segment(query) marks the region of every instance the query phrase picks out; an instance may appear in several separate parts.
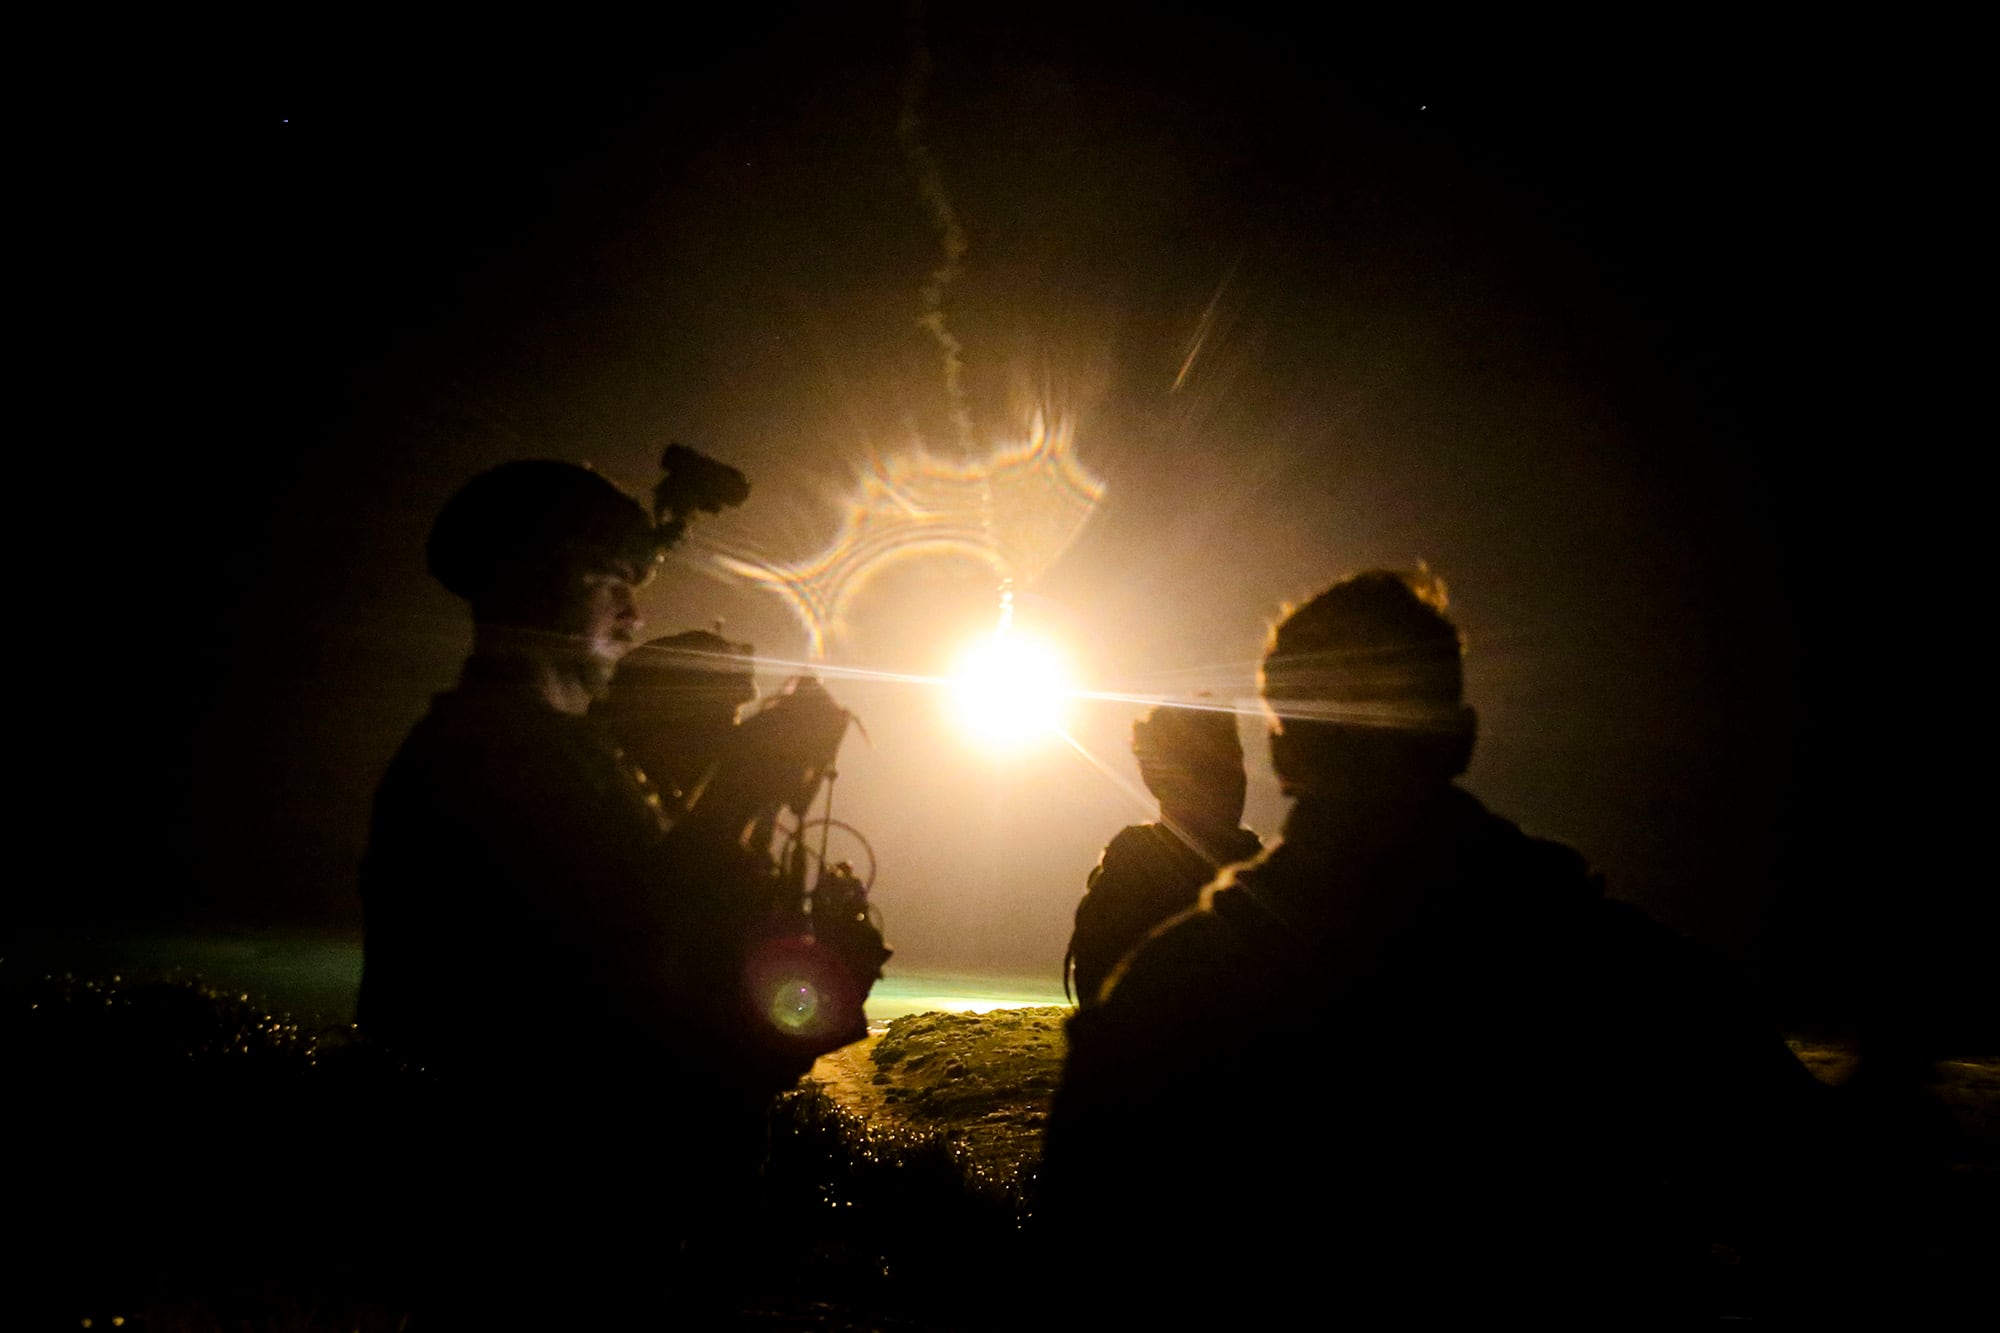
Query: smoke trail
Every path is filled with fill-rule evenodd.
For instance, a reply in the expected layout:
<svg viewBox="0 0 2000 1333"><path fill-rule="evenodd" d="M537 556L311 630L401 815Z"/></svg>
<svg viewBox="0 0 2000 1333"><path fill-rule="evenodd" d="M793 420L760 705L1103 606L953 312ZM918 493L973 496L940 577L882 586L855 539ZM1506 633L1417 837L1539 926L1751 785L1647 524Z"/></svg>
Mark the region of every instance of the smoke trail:
<svg viewBox="0 0 2000 1333"><path fill-rule="evenodd" d="M907 11L912 55L896 134L942 238L944 264L932 271L921 290L922 312L918 322L937 342L944 355L945 384L951 416L962 452L969 458L975 447L973 419L964 389L962 346L946 325L945 308L946 291L957 276L967 245L966 235L945 188L942 173L922 138L920 108L933 68L925 36L926 12L921 0L914 0Z"/></svg>
<svg viewBox="0 0 2000 1333"><path fill-rule="evenodd" d="M949 411L962 458L969 464L975 456L975 426L964 384L963 348L946 323L945 297L967 250L967 236L947 193L941 170L922 138L920 108L934 68L926 40L926 11L923 0L911 0L908 11L911 60L898 127L898 138L939 231L944 253L944 264L932 271L921 290L922 308L919 324L930 332L944 354L944 375ZM1014 576L997 537L990 479L982 473L982 524L1000 580L998 632L1004 635L1011 629L1014 609Z"/></svg>
<svg viewBox="0 0 2000 1333"><path fill-rule="evenodd" d="M991 568L997 583L997 633L1012 630L1018 594L1065 551L1100 500L1105 484L1080 463L1074 452L1075 418L1046 394L1025 409L1006 437L981 446L966 384L964 348L946 321L947 299L968 248L966 231L949 196L939 165L924 140L922 110L933 72L923 0L913 0L906 11L910 54L897 128L898 140L941 241L943 258L922 283L919 320L943 355L947 409L956 448L931 449L920 436L894 457L871 452L847 498L841 528L823 550L802 560L780 561L742 541L733 550L710 549L706 561L715 572L772 590L786 602L806 630L810 660L824 662L831 638L844 630L853 601L877 573L902 560L928 555L976 559Z"/></svg>

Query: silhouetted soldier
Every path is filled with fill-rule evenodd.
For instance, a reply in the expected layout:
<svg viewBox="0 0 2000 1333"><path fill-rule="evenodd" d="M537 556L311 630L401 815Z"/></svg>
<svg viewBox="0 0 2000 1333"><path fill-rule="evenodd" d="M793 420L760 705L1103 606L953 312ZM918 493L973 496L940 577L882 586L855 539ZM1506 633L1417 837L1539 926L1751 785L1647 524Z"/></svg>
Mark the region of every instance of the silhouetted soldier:
<svg viewBox="0 0 2000 1333"><path fill-rule="evenodd" d="M1081 1006L1093 1003L1117 964L1158 924L1195 904L1202 889L1222 867L1254 857L1262 848L1256 833L1240 825L1246 796L1244 758L1233 711L1163 705L1134 723L1132 747L1143 782L1160 803L1160 821L1126 827L1108 843L1079 903L1064 965L1066 995L1074 977L1075 997Z"/></svg>
<svg viewBox="0 0 2000 1333"><path fill-rule="evenodd" d="M1160 928L1129 957L1100 1004L1078 1011L1046 1144L1044 1212L1059 1233L1050 1251L1101 1294L1099 1314L1139 1327L1147 1317L1206 1327L1281 1327L1304 1312L1426 1325L1436 1318L1624 1328L1676 1320L1719 1298L1704 1285L1717 1215L1746 1228L1783 1197L1757 1193L1756 1171L1818 1089L1776 1034L1745 1018L1719 977L1678 937L1604 895L1599 879L1571 848L1527 836L1455 785L1473 750L1475 716L1461 701L1461 642L1431 582L1375 571L1342 581L1287 616L1274 632L1262 671L1274 766L1293 804L1279 845L1205 889L1201 906Z"/></svg>
<svg viewBox="0 0 2000 1333"><path fill-rule="evenodd" d="M441 511L428 542L429 570L473 609L474 646L457 687L439 696L402 746L379 790L361 880L367 931L358 1019L365 1034L423 1078L430 1091L383 1124L385 1160L406 1170L380 1220L441 1265L427 1274L433 1314L487 1300L525 1318L523 1303L550 1306L538 1316L580 1321L685 1297L673 1265L677 1249L742 1201L755 1181L770 1098L841 1040L771 1029L767 1004L745 990L770 904L771 865L743 836L761 812L796 792L846 718L822 692L802 691L761 716L741 760L670 832L657 797L586 711L606 690L639 625L634 592L653 571L663 536L640 506L596 473L564 462L512 462L473 479ZM858 996L843 1032L861 1023Z"/></svg>

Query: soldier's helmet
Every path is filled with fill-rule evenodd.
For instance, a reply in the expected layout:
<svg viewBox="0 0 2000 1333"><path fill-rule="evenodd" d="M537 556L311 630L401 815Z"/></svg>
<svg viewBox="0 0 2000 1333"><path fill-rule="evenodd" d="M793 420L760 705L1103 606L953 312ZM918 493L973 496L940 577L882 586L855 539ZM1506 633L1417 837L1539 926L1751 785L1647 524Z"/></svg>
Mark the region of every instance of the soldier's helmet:
<svg viewBox="0 0 2000 1333"><path fill-rule="evenodd" d="M487 619L541 603L548 586L581 567L623 562L644 578L651 573L660 556L659 536L644 507L591 468L552 459L509 462L474 477L447 502L433 524L426 549L428 570L444 587L472 604L476 618Z"/></svg>

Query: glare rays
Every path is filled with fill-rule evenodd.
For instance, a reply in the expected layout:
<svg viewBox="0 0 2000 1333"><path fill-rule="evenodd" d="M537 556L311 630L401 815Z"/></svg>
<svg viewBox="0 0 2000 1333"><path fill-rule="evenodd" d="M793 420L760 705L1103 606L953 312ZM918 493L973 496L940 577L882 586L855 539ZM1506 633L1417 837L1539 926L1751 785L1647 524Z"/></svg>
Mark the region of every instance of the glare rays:
<svg viewBox="0 0 2000 1333"><path fill-rule="evenodd" d="M1032 650L1016 655L1004 650L982 668L934 675L796 660L758 658L760 674L812 674L837 691L841 682L914 688L933 694L938 727L945 729L954 719L962 725L949 728L964 737L963 755L1007 766L1041 763L1035 755L1050 750L1069 754L1117 790L1138 811L1153 811L1158 803L1141 785L1122 749L1108 758L1098 754L1078 736L1069 716L1083 707L1106 704L1144 709L1166 704L1262 717L1255 701L1232 703L1180 692L1145 693L1075 688L1061 674L1059 664L1036 664ZM1022 635L1022 647L1035 643L1031 635ZM993 647L991 639L975 646Z"/></svg>
<svg viewBox="0 0 2000 1333"><path fill-rule="evenodd" d="M1222 863L1217 860L1193 831L1170 818L1165 809L1154 809L1158 804L1157 798L1129 774L1098 757L1073 736L1059 729L1057 734L1086 765L1129 798L1137 809L1157 812L1160 822L1185 846L1215 869L1220 869ZM1242 713L1241 709L1223 708L1217 710ZM1183 702L1178 706L1191 706Z"/></svg>
<svg viewBox="0 0 2000 1333"><path fill-rule="evenodd" d="M1171 384L1170 393L1179 393L1188 382L1212 337L1225 338L1234 316L1223 316L1224 298L1230 288L1241 260L1241 254L1229 265L1189 339L1181 367Z"/></svg>
<svg viewBox="0 0 2000 1333"><path fill-rule="evenodd" d="M1455 647L1441 653L1401 644L1373 647L1336 647L1281 653L1266 663L1262 673L1262 691L1276 717L1360 727L1448 733L1464 726L1462 667Z"/></svg>
<svg viewBox="0 0 2000 1333"><path fill-rule="evenodd" d="M1465 711L1459 705L1413 701L1291 701L1278 705L1266 705L1258 711L1277 720L1336 724L1343 726L1416 732L1453 732L1462 728Z"/></svg>
<svg viewBox="0 0 2000 1333"><path fill-rule="evenodd" d="M1155 798L1133 776L1114 766L1098 756L1067 731L1059 728L1055 733L1083 763L1131 799L1136 807L1143 810L1152 807Z"/></svg>

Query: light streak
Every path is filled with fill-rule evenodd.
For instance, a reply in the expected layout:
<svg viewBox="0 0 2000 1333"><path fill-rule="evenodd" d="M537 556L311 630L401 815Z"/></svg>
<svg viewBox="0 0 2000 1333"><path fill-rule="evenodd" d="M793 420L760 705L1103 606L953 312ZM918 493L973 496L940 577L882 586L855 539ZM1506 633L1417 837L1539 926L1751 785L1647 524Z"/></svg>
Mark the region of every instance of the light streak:
<svg viewBox="0 0 2000 1333"><path fill-rule="evenodd" d="M1170 394L1180 391L1194 369L1197 361L1217 327L1218 315L1224 296L1234 277L1241 260L1241 254L1229 265L1198 322L1181 367L1170 388ZM1227 338L1226 328L1222 336Z"/></svg>

